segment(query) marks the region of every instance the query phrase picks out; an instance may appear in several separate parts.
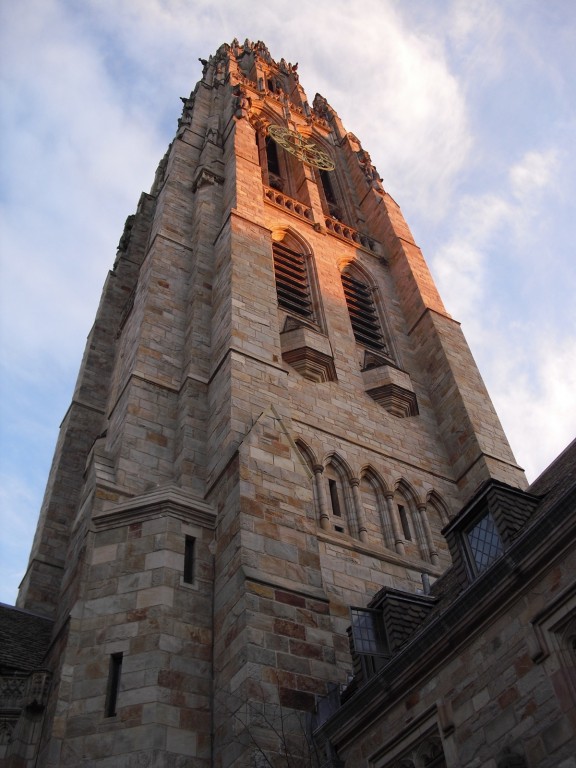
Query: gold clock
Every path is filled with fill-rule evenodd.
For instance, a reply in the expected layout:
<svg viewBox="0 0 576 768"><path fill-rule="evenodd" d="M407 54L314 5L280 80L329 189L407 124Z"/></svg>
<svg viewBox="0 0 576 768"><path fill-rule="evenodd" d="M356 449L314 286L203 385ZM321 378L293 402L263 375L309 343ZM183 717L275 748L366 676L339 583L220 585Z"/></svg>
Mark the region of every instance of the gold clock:
<svg viewBox="0 0 576 768"><path fill-rule="evenodd" d="M316 144L297 132L278 125L270 125L268 128L268 133L274 141L303 162L308 165L316 167L322 170L334 171L335 165L329 155L320 149Z"/></svg>

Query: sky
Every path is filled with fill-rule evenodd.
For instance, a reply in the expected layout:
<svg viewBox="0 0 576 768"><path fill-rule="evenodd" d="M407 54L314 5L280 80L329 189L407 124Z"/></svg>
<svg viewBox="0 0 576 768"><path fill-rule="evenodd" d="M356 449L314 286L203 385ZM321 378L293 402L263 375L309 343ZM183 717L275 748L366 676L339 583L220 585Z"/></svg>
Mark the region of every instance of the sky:
<svg viewBox="0 0 576 768"><path fill-rule="evenodd" d="M319 91L370 153L388 191L399 204L432 271L449 313L460 321L518 461L532 481L576 435L576 262L574 256L576 181L576 4L571 0L331 0L280 2L177 0L0 0L0 602L13 603L25 569L61 420L69 404L85 343L126 217L134 211L141 191L149 191L157 164L175 132L182 103L202 74L200 61L234 38L265 41L273 57L299 64L300 81L311 101Z"/></svg>

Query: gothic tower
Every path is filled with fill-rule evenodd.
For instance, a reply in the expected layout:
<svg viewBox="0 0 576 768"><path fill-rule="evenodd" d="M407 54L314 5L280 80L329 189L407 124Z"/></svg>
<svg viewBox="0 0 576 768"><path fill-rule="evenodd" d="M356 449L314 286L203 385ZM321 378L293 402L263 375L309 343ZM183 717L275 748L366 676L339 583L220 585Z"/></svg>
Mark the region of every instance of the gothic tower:
<svg viewBox="0 0 576 768"><path fill-rule="evenodd" d="M303 749L304 716L334 683L345 683L352 669L347 635L351 606L362 607L385 585L417 594L451 563L442 529L484 480L493 478L523 489L525 485L458 323L449 316L397 204L385 190L367 152L320 94L310 103L300 83L296 66L273 59L264 44L232 41L203 64L203 77L185 102L175 137L160 164L150 193L142 195L135 214L128 218L87 344L72 402L62 425L28 568L17 605L54 621L47 664L52 677L42 734L36 736L42 766L216 766L280 764L281 755Z"/></svg>

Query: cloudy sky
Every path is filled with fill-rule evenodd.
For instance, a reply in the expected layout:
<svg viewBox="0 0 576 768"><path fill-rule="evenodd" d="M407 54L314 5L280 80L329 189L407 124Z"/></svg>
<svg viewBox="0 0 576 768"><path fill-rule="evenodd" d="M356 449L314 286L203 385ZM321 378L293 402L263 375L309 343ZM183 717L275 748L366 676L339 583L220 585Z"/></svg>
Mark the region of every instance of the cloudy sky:
<svg viewBox="0 0 576 768"><path fill-rule="evenodd" d="M83 348L126 216L134 211L140 192L149 190L157 163L175 132L182 96L188 95L201 73L199 59L235 37L265 40L273 57L299 63L300 80L311 100L319 90L371 154L389 192L397 200L430 265L449 311L462 325L519 462L532 480L576 434L576 268L574 256L576 181L576 5L573 0L331 0L278 2L177 0L0 0L1 150L0 215L0 601L12 602L25 567L60 422L69 404Z"/></svg>

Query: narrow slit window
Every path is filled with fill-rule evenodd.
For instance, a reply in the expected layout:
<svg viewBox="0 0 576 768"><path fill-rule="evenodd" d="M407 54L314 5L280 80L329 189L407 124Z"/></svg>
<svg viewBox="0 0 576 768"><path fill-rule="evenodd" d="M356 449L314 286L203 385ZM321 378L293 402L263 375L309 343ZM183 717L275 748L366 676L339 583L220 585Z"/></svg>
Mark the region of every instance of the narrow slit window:
<svg viewBox="0 0 576 768"><path fill-rule="evenodd" d="M320 170L319 174L329 215L333 218L340 220L342 220L342 212L339 206L332 181L330 177L330 173L326 170Z"/></svg>
<svg viewBox="0 0 576 768"><path fill-rule="evenodd" d="M412 539L410 528L406 511L404 505L398 505L398 510L403 531L405 539L411 541Z"/></svg>
<svg viewBox="0 0 576 768"><path fill-rule="evenodd" d="M116 716L117 701L121 676L123 657L123 653L116 653L111 655L110 660L108 682L105 709L105 717L111 717Z"/></svg>
<svg viewBox="0 0 576 768"><path fill-rule="evenodd" d="M342 516L341 512L340 503L338 495L338 490L336 481L332 479L328 479L330 497L332 509L333 514L338 517Z"/></svg>
<svg viewBox="0 0 576 768"><path fill-rule="evenodd" d="M388 352L381 330L379 319L369 286L355 278L351 277L347 272L343 272L341 276L347 306L354 335L357 342L376 351Z"/></svg>
<svg viewBox="0 0 576 768"><path fill-rule="evenodd" d="M273 249L275 274L278 302L280 307L290 313L310 320L314 319L310 293L307 267L304 255L288 248L280 243L274 243Z"/></svg>
<svg viewBox="0 0 576 768"><path fill-rule="evenodd" d="M265 145L267 166L269 186L282 192L284 186L280 166L280 162L276 143L268 135L265 140Z"/></svg>
<svg viewBox="0 0 576 768"><path fill-rule="evenodd" d="M195 550L195 538L186 535L185 540L184 565L183 574L183 580L185 583L192 584L194 580Z"/></svg>

